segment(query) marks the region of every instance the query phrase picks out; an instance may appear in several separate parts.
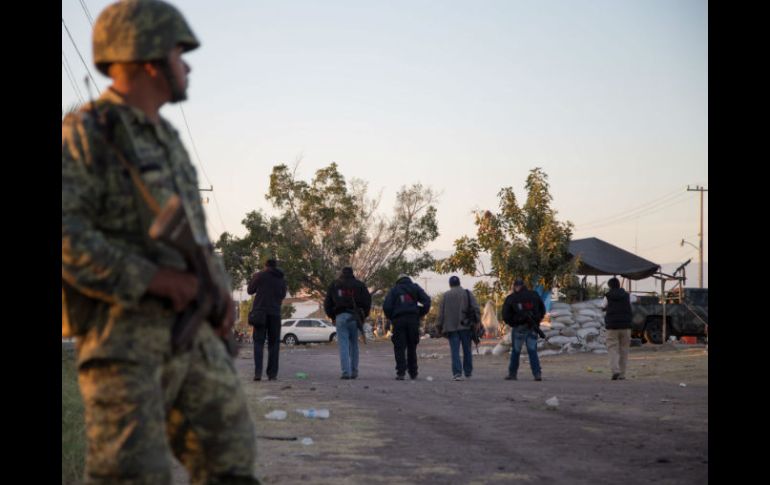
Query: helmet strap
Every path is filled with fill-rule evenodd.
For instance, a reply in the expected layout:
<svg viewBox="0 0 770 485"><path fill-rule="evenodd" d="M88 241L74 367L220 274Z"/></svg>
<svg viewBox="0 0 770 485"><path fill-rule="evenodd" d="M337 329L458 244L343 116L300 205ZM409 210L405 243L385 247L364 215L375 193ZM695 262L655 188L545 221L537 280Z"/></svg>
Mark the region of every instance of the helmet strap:
<svg viewBox="0 0 770 485"><path fill-rule="evenodd" d="M165 78L169 86L171 93L170 103L176 103L187 99L186 89L180 87L174 74L168 61L164 59L156 62L159 70Z"/></svg>

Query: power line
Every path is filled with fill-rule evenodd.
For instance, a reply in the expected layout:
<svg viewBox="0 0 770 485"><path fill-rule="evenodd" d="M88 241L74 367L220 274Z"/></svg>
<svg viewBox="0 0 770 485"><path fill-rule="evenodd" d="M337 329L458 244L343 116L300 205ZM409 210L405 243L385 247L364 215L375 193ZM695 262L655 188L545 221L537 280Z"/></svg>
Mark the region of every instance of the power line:
<svg viewBox="0 0 770 485"><path fill-rule="evenodd" d="M637 251L646 251L660 248L665 246L674 245L674 244L679 245L681 238L674 241L668 242L661 244L660 244L653 246L649 246L641 248ZM685 236L685 238L692 237L690 234L689 236Z"/></svg>
<svg viewBox="0 0 770 485"><path fill-rule="evenodd" d="M633 212L644 208L647 206L654 205L666 199L670 199L674 196L681 194L680 188L667 193L657 198L652 200L622 211L617 213L591 220L577 225L586 226L597 224L608 220L627 215L629 212Z"/></svg>
<svg viewBox="0 0 770 485"><path fill-rule="evenodd" d="M658 202L658 204L649 207L643 210L622 215L619 215L612 219L605 222L592 224L590 225L576 226L581 230L590 229L594 229L611 225L615 225L632 220L658 212L663 209L673 206L688 200L686 192L671 198Z"/></svg>
<svg viewBox="0 0 770 485"><path fill-rule="evenodd" d="M93 26L93 19L84 1L85 0L79 0L80 3L84 11L87 18L92 26Z"/></svg>
<svg viewBox="0 0 770 485"><path fill-rule="evenodd" d="M86 70L98 93L101 94L99 89L92 75L88 66L80 52L62 16L62 23L78 55Z"/></svg>
<svg viewBox="0 0 770 485"><path fill-rule="evenodd" d="M218 216L224 232L228 232L222 216L221 212L216 196L216 194L213 190L213 185L210 180L206 172L201 159L198 152L185 113L182 106L180 104L180 109L191 143L193 150L199 165L205 177L211 188L212 195L217 211Z"/></svg>
<svg viewBox="0 0 770 485"><path fill-rule="evenodd" d="M62 49L62 55L63 59L62 61L62 65L67 76L72 86L73 90L82 104L84 101L83 97L73 78L73 75L65 54Z"/></svg>

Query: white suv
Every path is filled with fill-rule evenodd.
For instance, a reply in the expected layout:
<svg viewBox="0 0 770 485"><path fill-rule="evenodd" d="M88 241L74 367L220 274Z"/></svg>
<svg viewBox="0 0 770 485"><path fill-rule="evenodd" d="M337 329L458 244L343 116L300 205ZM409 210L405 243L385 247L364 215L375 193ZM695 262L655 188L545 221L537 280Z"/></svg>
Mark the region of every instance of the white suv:
<svg viewBox="0 0 770 485"><path fill-rule="evenodd" d="M336 328L332 325L330 321L316 318L302 318L298 319L288 319L282 320L281 333L280 337L283 342L288 345L293 345L298 343L317 342L329 342L336 341Z"/></svg>

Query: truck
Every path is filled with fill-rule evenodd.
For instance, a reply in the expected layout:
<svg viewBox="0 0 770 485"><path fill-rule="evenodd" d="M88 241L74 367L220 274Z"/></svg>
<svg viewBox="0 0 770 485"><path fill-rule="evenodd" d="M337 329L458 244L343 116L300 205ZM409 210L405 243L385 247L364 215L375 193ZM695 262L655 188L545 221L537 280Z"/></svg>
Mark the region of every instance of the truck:
<svg viewBox="0 0 770 485"><path fill-rule="evenodd" d="M638 296L636 302L632 303L632 338L641 338L643 342L659 344L665 342L671 337L694 336L700 341L704 341L707 337L708 325L708 288L680 288L675 291L667 292L665 300L659 296ZM663 322L664 302L666 327L664 336Z"/></svg>

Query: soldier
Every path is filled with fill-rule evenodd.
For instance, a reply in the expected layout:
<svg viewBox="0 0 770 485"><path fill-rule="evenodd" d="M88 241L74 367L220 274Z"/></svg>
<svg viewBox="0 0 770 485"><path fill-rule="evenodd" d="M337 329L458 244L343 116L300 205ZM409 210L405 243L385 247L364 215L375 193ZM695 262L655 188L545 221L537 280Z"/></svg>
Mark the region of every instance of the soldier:
<svg viewBox="0 0 770 485"><path fill-rule="evenodd" d="M200 327L190 347L172 353L171 330L178 316L197 297L199 281L179 252L148 237L153 211L177 194L181 199L197 241L208 246L208 258L215 258L205 228L205 215L199 199L197 175L175 129L159 113L160 106L185 100L189 67L180 57L200 44L178 9L160 0L126 0L107 6L93 25L93 55L96 68L114 81L97 101L62 120L62 336L75 336L79 384L85 408L87 449L85 484L171 484L172 451L188 470L192 483L259 483L254 474L256 451L256 431L231 359L222 340L232 329L234 306L229 294L219 296L227 307L221 317ZM221 261L216 261L218 283L225 293L229 287Z"/></svg>

